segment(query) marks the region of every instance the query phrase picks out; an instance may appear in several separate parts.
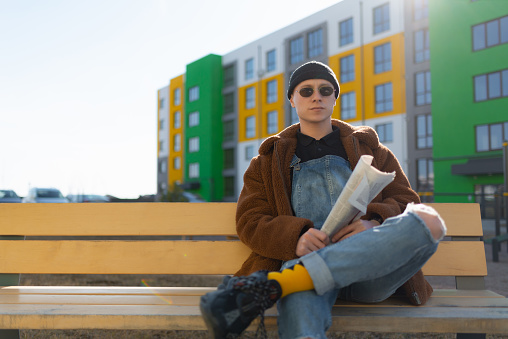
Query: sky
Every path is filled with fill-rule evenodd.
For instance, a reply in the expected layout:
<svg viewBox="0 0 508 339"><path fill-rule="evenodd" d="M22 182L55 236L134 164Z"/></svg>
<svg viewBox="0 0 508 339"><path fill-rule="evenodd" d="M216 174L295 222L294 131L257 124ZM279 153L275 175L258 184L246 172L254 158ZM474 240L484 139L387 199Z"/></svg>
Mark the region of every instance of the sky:
<svg viewBox="0 0 508 339"><path fill-rule="evenodd" d="M0 189L13 189L19 196L25 196L30 187L55 187L65 194L105 194L123 198L136 198L141 195L156 194L157 180L157 90L168 85L170 79L185 73L186 65L211 53L223 55L334 4L342 0L196 0L192 1L156 0L0 0Z"/></svg>

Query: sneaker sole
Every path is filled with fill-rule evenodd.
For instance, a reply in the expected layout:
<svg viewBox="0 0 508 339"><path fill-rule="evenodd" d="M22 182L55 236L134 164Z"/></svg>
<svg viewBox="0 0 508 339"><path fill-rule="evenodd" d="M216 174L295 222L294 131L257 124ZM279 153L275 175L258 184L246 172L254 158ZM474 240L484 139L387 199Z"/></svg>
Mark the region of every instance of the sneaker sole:
<svg viewBox="0 0 508 339"><path fill-rule="evenodd" d="M210 309L210 306L208 302L208 297L205 295L201 297L200 306L200 310L204 321L209 333L213 339L219 339L226 338L227 334L220 330L219 324L216 322Z"/></svg>

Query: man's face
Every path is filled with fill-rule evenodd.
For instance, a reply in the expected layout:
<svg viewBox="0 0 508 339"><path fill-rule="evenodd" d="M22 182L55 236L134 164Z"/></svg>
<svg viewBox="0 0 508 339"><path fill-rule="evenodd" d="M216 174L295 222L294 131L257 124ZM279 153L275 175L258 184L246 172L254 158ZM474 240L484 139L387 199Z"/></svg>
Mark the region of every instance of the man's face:
<svg viewBox="0 0 508 339"><path fill-rule="evenodd" d="M334 93L328 96L324 96L320 93L319 89L323 87L331 87L333 90L333 86L329 81L322 79L310 79L304 81L297 85L291 96L290 100L292 107L295 107L301 123L320 123L326 120L329 120L333 112L336 101ZM309 88L313 89L312 95L308 97L303 97L300 93L300 89Z"/></svg>

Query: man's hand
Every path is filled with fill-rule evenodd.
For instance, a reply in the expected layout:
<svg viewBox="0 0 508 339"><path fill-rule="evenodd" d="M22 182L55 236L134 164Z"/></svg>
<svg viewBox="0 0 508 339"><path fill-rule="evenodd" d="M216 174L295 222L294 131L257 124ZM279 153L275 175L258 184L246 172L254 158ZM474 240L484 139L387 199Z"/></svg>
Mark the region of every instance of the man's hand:
<svg viewBox="0 0 508 339"><path fill-rule="evenodd" d="M298 241L296 249L296 254L300 257L322 248L326 247L330 242L329 237L323 232L317 229L311 228L306 232L302 235Z"/></svg>
<svg viewBox="0 0 508 339"><path fill-rule="evenodd" d="M378 221L372 220L366 220L360 219L346 226L337 232L331 239L332 243L335 243L341 241L361 232L365 231L367 229L380 225Z"/></svg>

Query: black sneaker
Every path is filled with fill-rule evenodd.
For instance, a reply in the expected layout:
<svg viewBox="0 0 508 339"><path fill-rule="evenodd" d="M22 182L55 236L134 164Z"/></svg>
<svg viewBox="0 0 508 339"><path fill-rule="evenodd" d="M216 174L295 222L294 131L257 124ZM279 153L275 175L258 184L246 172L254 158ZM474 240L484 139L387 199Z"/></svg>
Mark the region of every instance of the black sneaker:
<svg viewBox="0 0 508 339"><path fill-rule="evenodd" d="M273 280L267 280L267 275L268 271L259 271L245 277L225 277L223 282L216 291L208 293L201 297L200 306L202 315L211 335L213 339L224 338L231 336L240 335L251 323L258 315L262 316L260 326L262 331L264 331L263 315L265 310L273 306L280 297L282 293L281 287L277 281Z"/></svg>

